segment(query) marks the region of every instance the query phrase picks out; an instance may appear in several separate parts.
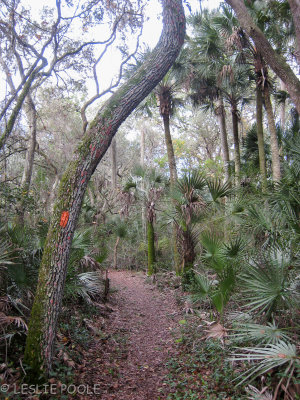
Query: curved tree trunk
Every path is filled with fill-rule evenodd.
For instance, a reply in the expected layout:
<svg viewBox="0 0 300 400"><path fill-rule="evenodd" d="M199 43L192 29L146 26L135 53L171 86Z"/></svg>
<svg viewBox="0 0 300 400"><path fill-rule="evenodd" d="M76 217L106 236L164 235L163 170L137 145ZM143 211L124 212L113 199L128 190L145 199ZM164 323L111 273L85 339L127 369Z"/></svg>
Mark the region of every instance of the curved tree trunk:
<svg viewBox="0 0 300 400"><path fill-rule="evenodd" d="M261 177L262 191L265 192L267 187L267 180L266 163L264 143L263 130L263 105L261 88L257 85L256 90L256 116L257 134L258 146L259 160L259 164Z"/></svg>
<svg viewBox="0 0 300 400"><path fill-rule="evenodd" d="M229 162L230 162L227 135L225 116L225 110L222 97L220 96L218 100L217 101L217 107L215 111L216 115L217 115L220 132L221 138L221 140L222 156L224 164L225 172L225 180L228 181L230 177Z"/></svg>
<svg viewBox="0 0 300 400"><path fill-rule="evenodd" d="M278 141L275 122L273 110L271 101L270 96L269 89L266 87L264 90L264 95L265 107L267 115L270 134L270 141L272 157L272 170L273 180L277 182L281 179L280 163L279 150Z"/></svg>
<svg viewBox="0 0 300 400"><path fill-rule="evenodd" d="M121 124L137 106L154 88L158 84L174 62L183 43L185 34L185 19L181 0L163 0L163 30L158 44L145 62L128 81L115 92L99 111L87 130L81 143L77 148L73 160L69 165L61 181L45 246L39 274L38 285L32 310L25 350L24 361L30 368L29 380L33 381L44 372L51 370L58 316L60 311L71 244L87 185L94 171L107 150L113 137Z"/></svg>
<svg viewBox="0 0 300 400"><path fill-rule="evenodd" d="M233 132L234 146L234 152L235 170L235 174L238 184L240 184L240 167L241 169L240 154L239 138L238 131L238 113L237 106L235 102L232 102L232 107L231 111L232 119Z"/></svg>

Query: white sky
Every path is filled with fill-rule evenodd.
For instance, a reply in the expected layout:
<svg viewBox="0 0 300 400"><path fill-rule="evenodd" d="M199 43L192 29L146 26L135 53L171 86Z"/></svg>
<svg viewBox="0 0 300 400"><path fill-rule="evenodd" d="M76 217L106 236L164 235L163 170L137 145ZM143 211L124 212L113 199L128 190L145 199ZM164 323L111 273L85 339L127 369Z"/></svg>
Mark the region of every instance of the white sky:
<svg viewBox="0 0 300 400"><path fill-rule="evenodd" d="M143 29L143 35L141 41L153 48L156 44L160 35L162 27L162 22L160 17L161 11L161 5L159 0L149 0L145 13L149 20L145 22ZM99 77L100 89L103 90L107 88L114 77L119 71L120 59L115 53L107 52L100 64L98 69ZM38 19L40 11L45 5L55 9L55 0L22 0L21 4L32 9L32 13L34 18ZM219 4L221 0L202 0L202 8L216 8ZM200 11L200 4L199 0L188 0L193 12ZM95 93L95 87L94 82L88 83L89 96L93 96ZM185 8L187 16L189 12L187 8ZM134 44L131 46L135 46L135 42Z"/></svg>

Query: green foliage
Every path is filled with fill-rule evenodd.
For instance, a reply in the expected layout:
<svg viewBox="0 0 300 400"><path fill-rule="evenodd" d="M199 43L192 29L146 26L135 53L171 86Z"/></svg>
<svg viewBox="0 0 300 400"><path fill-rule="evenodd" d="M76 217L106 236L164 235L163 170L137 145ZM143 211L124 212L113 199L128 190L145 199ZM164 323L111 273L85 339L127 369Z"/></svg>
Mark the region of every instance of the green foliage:
<svg viewBox="0 0 300 400"><path fill-rule="evenodd" d="M229 196L231 192L231 183L229 182L221 183L223 182L219 179L207 179L206 181L207 187L211 196L213 202L217 202L218 200L223 198Z"/></svg>
<svg viewBox="0 0 300 400"><path fill-rule="evenodd" d="M300 299L296 289L293 285L293 274L290 270L291 260L285 253L274 250L263 255L262 260L258 260L248 264L247 268L240 277L241 285L243 292L243 298L252 311L256 311L260 313L266 313L267 317L270 317L272 313L282 308L288 308L297 307Z"/></svg>
<svg viewBox="0 0 300 400"><path fill-rule="evenodd" d="M240 361L252 363L256 361L248 370L238 377L236 379L240 385L250 378L252 380L259 375L262 375L272 369L285 366L285 374L289 376L289 381L293 374L296 366L299 367L300 359L297 353L296 346L292 343L281 340L274 344L269 344L264 347L255 347L251 348L247 347L240 349L244 352L236 352L230 360L233 361Z"/></svg>
<svg viewBox="0 0 300 400"><path fill-rule="evenodd" d="M234 329L236 333L230 335L230 338L235 342L240 343L251 342L255 342L261 344L267 344L271 343L274 344L280 341L291 341L290 335L285 334L286 330L279 328L274 321L273 322L269 322L265 325L255 323L251 323L237 324Z"/></svg>

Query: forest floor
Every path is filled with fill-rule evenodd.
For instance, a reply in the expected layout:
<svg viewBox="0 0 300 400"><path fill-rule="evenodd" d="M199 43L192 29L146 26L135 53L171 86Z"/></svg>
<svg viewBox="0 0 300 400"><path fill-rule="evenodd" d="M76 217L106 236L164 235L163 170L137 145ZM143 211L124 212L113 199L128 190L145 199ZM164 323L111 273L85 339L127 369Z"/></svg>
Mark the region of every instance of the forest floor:
<svg viewBox="0 0 300 400"><path fill-rule="evenodd" d="M177 330L182 313L179 309L172 291L168 289L160 292L155 285L148 283L142 273L126 271L109 271L111 293L109 299L108 309L112 309L108 318L97 321L101 326L103 334L99 336L85 353L80 372L77 378L78 382L91 386L98 384L101 388L97 395L81 396L80 399L123 400L155 400L167 398L165 379L168 373L166 362L176 355L178 345L172 332Z"/></svg>

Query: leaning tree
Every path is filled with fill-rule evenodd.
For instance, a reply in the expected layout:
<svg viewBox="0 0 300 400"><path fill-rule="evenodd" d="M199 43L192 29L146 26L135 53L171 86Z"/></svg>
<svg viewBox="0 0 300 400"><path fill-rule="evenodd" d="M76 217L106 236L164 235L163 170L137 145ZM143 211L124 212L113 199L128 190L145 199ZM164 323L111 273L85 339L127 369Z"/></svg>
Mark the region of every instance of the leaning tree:
<svg viewBox="0 0 300 400"><path fill-rule="evenodd" d="M163 30L158 43L151 54L143 64L107 101L101 108L89 126L75 152L73 159L68 166L61 180L45 245L40 269L37 289L31 315L26 345L24 361L30 368L31 373L29 379L32 381L42 374L50 371L52 362L58 316L60 311L71 244L82 202L88 183L97 166L107 150L120 125L146 96L153 90L167 72L174 62L183 43L185 35L185 21L182 0L162 0L163 14Z"/></svg>

